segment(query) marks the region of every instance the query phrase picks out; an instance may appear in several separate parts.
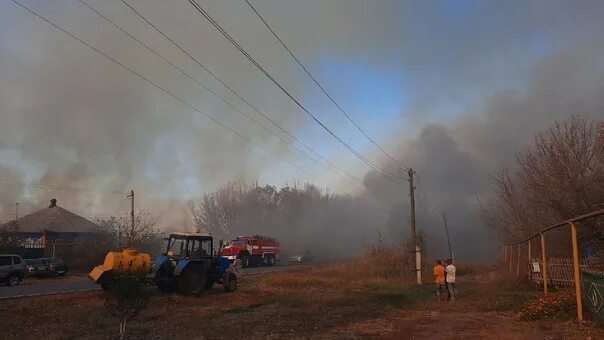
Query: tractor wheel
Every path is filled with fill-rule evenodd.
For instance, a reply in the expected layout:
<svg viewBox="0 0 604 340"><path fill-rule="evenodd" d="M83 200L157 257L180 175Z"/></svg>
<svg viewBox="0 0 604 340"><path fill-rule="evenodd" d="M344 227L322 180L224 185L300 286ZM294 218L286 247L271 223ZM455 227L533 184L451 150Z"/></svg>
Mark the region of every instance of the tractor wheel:
<svg viewBox="0 0 604 340"><path fill-rule="evenodd" d="M180 293L186 295L196 295L200 294L205 287L208 279L207 274L207 270L201 265L189 265L178 277L177 282L177 286Z"/></svg>
<svg viewBox="0 0 604 340"><path fill-rule="evenodd" d="M159 290L163 293L171 293L175 291L177 287L177 285L176 281L172 280L166 280L164 281L158 281L156 285Z"/></svg>
<svg viewBox="0 0 604 340"><path fill-rule="evenodd" d="M207 290L211 290L213 286L214 282L215 281L210 280L209 279L205 285L204 289Z"/></svg>
<svg viewBox="0 0 604 340"><path fill-rule="evenodd" d="M111 289L111 285L107 282L100 282L100 285L103 291L109 291Z"/></svg>
<svg viewBox="0 0 604 340"><path fill-rule="evenodd" d="M225 278L224 283L224 288L226 292L232 292L236 290L238 286L237 278L235 274L230 273L225 274L228 275L228 278Z"/></svg>

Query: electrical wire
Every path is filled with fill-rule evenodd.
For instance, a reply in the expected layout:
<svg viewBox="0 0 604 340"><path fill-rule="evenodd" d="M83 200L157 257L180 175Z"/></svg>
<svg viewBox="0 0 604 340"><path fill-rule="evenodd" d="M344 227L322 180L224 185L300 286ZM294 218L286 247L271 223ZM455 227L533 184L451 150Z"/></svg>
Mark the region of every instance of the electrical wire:
<svg viewBox="0 0 604 340"><path fill-rule="evenodd" d="M183 75L201 87L206 90L239 113L265 130L278 138L283 142L292 147L316 163L322 165L319 161L280 136L253 117L247 114L225 98L197 80L178 66L136 37L131 34L122 27L110 19L84 0L79 0L79 2L86 6L93 12L135 41L178 71ZM363 185L378 191L383 191L382 189L366 185L362 180L343 169L324 157L302 141L252 105L248 104L263 117L286 134L291 138L299 143L315 155L345 175L359 182ZM122 2L127 6L143 20L149 24L157 31L181 51L205 70L223 85L238 97L244 100L243 97L226 84L217 76L209 71L205 65L203 65L173 40L161 31L139 12L125 1ZM331 172L337 175L336 173L327 168Z"/></svg>
<svg viewBox="0 0 604 340"><path fill-rule="evenodd" d="M0 179L0 184L7 184L23 186L30 187L35 189L50 190L64 191L77 192L92 192L106 194L117 194L122 195L126 193L116 190L101 190L86 188L82 188L63 186L57 186L49 185L38 183L30 183L22 181L11 180L5 179Z"/></svg>
<svg viewBox="0 0 604 340"><path fill-rule="evenodd" d="M335 100L310 72L307 68L276 33L274 29L273 29L259 12L252 4L249 0L244 0L272 34L296 62L313 81L330 100L338 109L356 128L360 132L389 159L396 164L403 170L407 171L410 168L402 164L387 152L364 131L351 117Z"/></svg>
<svg viewBox="0 0 604 340"><path fill-rule="evenodd" d="M255 66L270 80L280 89L302 110L342 145L367 165L372 168L380 174L389 179L395 183L400 184L399 181L403 179L395 175L388 173L372 162L353 148L330 129L313 114L298 100L288 91L263 67L235 40L224 30L217 21L194 0L188 0L191 5L205 18Z"/></svg>
<svg viewBox="0 0 604 340"><path fill-rule="evenodd" d="M259 148L264 150L302 172L307 174L312 178L312 174L276 153L269 149L265 148L248 137L233 129L227 125L197 108L193 105L187 102L170 91L165 89L136 71L123 64L117 60L68 31L57 24L16 0L10 0L14 3L48 24L49 24L97 53L103 56L110 61L118 65L135 76L153 86L168 95L172 97L184 105L197 112L208 119L237 136L245 140L251 144ZM387 214L385 211L370 204L368 205ZM339 189L352 197L354 196L341 189ZM126 193L118 192L122 195Z"/></svg>

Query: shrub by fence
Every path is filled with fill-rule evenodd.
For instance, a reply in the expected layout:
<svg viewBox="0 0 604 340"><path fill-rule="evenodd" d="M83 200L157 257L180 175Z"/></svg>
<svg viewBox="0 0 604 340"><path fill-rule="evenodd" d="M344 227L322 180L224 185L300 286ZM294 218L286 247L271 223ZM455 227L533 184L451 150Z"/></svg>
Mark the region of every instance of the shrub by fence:
<svg viewBox="0 0 604 340"><path fill-rule="evenodd" d="M604 208L545 228L523 240L517 242L505 244L503 249L504 259L504 268L512 274L515 272L517 278L521 279L521 267L521 263L529 261L528 276L531 281L541 283L544 295L548 295L548 286L574 286L578 320L583 320L583 309L581 272L594 272L603 270L604 263L594 256L584 259L580 259L580 254L585 254L579 248L578 227L589 220L593 220L604 215ZM570 239L572 247L572 261L567 258L547 258L548 251L546 237L547 233L563 231L562 227L570 227ZM534 261L534 252L539 255L539 261ZM569 272L569 267L572 268L572 276ZM586 235L588 241L591 235ZM564 239L557 239L563 243ZM524 260L520 259L524 256Z"/></svg>

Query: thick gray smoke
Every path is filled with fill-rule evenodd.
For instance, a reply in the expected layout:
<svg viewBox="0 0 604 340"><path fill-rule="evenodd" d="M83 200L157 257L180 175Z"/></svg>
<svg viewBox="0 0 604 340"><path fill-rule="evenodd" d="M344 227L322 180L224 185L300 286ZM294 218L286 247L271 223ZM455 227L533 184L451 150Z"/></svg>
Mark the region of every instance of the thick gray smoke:
<svg viewBox="0 0 604 340"><path fill-rule="evenodd" d="M83 192L43 190L4 183L0 186L2 220L13 216L15 200L32 204L22 206L25 212L44 206L51 197L56 196L60 204L86 216L126 212L127 203L120 207L127 191L136 188L139 207L163 216L162 222L171 225L185 224L182 201L200 194L199 189L209 190L234 179L256 180L262 172L276 162L275 156L258 149L149 85L60 32L12 4L2 3L2 38L0 46L0 101L2 120L0 128L0 179L91 189ZM288 146L250 122L146 51L77 2L66 2L50 6L39 4L33 7L119 60L204 110L278 154L287 151ZM176 62L190 66L187 71L204 83L213 84L201 70L190 65L157 34L148 39L170 52L159 51ZM289 130L300 115L279 115L274 119ZM118 17L124 6L109 6L107 13ZM134 31L143 37L149 33L148 27L140 23ZM108 191L123 191L124 195L101 193ZM175 210L173 201L179 201L181 208Z"/></svg>
<svg viewBox="0 0 604 340"><path fill-rule="evenodd" d="M489 199L491 193L490 176L506 165L513 170L516 155L530 143L535 132L548 128L556 120L567 120L573 112L590 119L604 119L604 70L602 66L603 49L585 46L561 51L543 59L534 69L526 91L500 93L489 97L469 115L442 124L432 123L423 128L418 138L401 146L398 158L402 161L412 164L420 177L418 210L419 214L418 228L425 231L434 256L443 257L447 255L443 224L440 213L447 211L454 251L462 258L497 255L497 244L480 219L480 202ZM391 183L382 177L372 173L366 177L366 182L373 186L391 187ZM406 197L399 203L386 196L381 196L378 200L400 205L399 209L405 212L409 210ZM402 214L403 221L390 222L396 233L400 233L401 225L405 224L408 231L408 214ZM396 166L390 165L390 171L397 171ZM401 191L398 196L403 197L405 191Z"/></svg>
<svg viewBox="0 0 604 340"><path fill-rule="evenodd" d="M602 40L604 1L486 1L474 2L378 1L259 1L254 2L283 38L354 117L367 124L366 129L401 161L418 171L418 228L426 233L429 251L435 256L445 256L441 212L447 211L456 255L462 257L493 256L495 242L478 217L478 200L489 199L489 175L512 161L534 133L575 112L595 119L604 117L604 48ZM53 195L65 207L88 217L126 213L125 196L99 191L136 189L138 206L160 216L161 225L178 230L189 223L183 203L235 180L281 185L294 180L314 180L228 132L9 2L0 3L0 179L93 189L89 191L55 191L0 182L0 221L14 216L14 201L23 202L23 214L43 206ZM298 110L290 101L237 54L185 2L131 1L137 8L225 80L285 128L304 137L305 141L361 178L366 170ZM30 1L26 3L79 36L261 144L312 171L322 181L314 184L323 188L326 181L352 191L358 188L324 171L265 130L248 121L116 30L76 1L57 2ZM242 1L207 1L208 10L265 66L337 132L391 171L400 171L360 141L364 141L299 70ZM253 112L118 2L89 0L91 4L198 79L253 116ZM370 191L362 196L392 213L390 221L364 227L369 240L383 229L388 239L399 241L407 236L409 225L407 188L370 173L363 180L390 193ZM388 109L401 112L400 119L382 119L380 104L393 96L401 98L402 105ZM385 126L401 125L394 136L380 136Z"/></svg>

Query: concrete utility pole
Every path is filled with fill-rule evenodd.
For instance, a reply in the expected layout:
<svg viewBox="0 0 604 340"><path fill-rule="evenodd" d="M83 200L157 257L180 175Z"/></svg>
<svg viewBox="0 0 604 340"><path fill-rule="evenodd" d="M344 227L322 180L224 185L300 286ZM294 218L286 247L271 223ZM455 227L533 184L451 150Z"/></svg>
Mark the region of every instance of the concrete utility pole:
<svg viewBox="0 0 604 340"><path fill-rule="evenodd" d="M19 202L16 202L15 205L16 205L15 218L15 224L18 224L19 212Z"/></svg>
<svg viewBox="0 0 604 340"><path fill-rule="evenodd" d="M408 172L410 187L410 199L411 221L411 234L413 242L415 249L415 268L417 280L417 284L420 285L422 284L421 266L421 251L418 237L416 229L416 222L415 201L415 197L414 176L415 172L410 168Z"/></svg>
<svg viewBox="0 0 604 340"><path fill-rule="evenodd" d="M130 211L131 219L131 231L130 236L131 238L134 237L135 229L135 215L134 211L135 207L134 199L135 197L134 190L131 190L130 194L127 197L131 199L131 213Z"/></svg>
<svg viewBox="0 0 604 340"><path fill-rule="evenodd" d="M449 258L452 260L454 260L454 256L452 250L448 228L446 216L445 212L443 212L444 227L445 229L448 245L449 253Z"/></svg>

